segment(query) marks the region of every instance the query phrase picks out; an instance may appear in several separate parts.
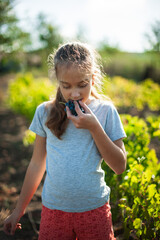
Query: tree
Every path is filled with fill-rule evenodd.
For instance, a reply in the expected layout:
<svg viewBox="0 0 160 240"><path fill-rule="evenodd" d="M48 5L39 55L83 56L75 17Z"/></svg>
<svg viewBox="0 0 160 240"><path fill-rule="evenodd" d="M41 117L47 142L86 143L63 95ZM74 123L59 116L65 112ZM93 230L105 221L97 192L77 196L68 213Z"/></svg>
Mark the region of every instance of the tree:
<svg viewBox="0 0 160 240"><path fill-rule="evenodd" d="M26 46L28 46L30 43L30 34L21 30L18 24L19 21L13 12L13 9L15 4L15 0L0 0L0 51L1 55L4 55L6 53L11 53L16 52L20 50L24 50Z"/></svg>
<svg viewBox="0 0 160 240"><path fill-rule="evenodd" d="M104 41L100 42L98 49L99 52L102 57L104 57L109 54L113 54L118 53L121 51L118 46L119 45L114 45L109 43L108 40L102 40Z"/></svg>
<svg viewBox="0 0 160 240"><path fill-rule="evenodd" d="M151 33L149 34L145 34L146 37L150 46L150 50L156 52L160 53L160 21L156 21L152 26L151 24Z"/></svg>
<svg viewBox="0 0 160 240"><path fill-rule="evenodd" d="M60 35L58 27L47 21L46 16L43 14L39 14L38 17L38 22L37 27L39 34L39 39L42 44L42 49L48 54L54 49L58 47L59 44L63 42L63 37Z"/></svg>

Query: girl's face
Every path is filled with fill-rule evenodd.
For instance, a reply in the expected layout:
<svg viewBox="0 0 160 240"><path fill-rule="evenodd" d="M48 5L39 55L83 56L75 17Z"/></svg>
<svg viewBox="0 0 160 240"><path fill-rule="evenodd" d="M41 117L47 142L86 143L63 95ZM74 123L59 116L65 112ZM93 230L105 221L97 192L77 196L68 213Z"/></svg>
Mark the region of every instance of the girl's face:
<svg viewBox="0 0 160 240"><path fill-rule="evenodd" d="M66 67L68 66L60 67L59 66L57 77L58 79L61 92L66 102L67 102L70 100L80 100L87 104L87 105L90 103L91 99L91 90L92 86L94 83L93 78L93 74L91 73L85 73L77 67L72 65L73 66Z"/></svg>

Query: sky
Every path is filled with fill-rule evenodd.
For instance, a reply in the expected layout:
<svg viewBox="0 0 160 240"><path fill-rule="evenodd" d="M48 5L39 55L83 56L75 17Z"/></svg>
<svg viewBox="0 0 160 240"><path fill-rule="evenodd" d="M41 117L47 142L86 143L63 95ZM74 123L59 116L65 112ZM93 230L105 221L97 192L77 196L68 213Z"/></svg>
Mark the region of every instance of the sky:
<svg viewBox="0 0 160 240"><path fill-rule="evenodd" d="M96 47L98 47L101 42L106 41L113 46L118 45L121 50L131 52L142 52L149 47L145 35L146 33L150 33L152 25L158 20L160 21L160 0L17 0L16 2L15 11L16 15L21 21L21 25L27 30L31 30L39 13L42 13L46 15L48 20L59 28L60 33L68 40L75 37L78 32L83 28L83 34L86 41Z"/></svg>

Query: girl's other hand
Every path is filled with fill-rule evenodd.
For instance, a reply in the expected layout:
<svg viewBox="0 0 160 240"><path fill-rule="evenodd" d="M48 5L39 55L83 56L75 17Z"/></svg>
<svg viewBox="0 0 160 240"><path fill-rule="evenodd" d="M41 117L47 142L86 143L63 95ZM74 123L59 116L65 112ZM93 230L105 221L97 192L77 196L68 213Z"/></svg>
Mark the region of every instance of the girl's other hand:
<svg viewBox="0 0 160 240"><path fill-rule="evenodd" d="M67 111L67 118L71 120L77 129L78 128L87 129L91 131L92 130L96 127L99 123L96 117L93 113L88 107L86 104L81 101L79 101L80 104L85 111L85 113L82 112L77 102L75 101L74 100L75 108L75 109L78 115L76 116L72 115L71 112L68 107L66 107Z"/></svg>
<svg viewBox="0 0 160 240"><path fill-rule="evenodd" d="M8 216L4 222L4 226L3 228L4 232L8 235L14 235L16 229L22 229L21 224L22 223L18 223L18 222L20 218L21 217L18 217L16 212L14 210L13 213L9 216Z"/></svg>

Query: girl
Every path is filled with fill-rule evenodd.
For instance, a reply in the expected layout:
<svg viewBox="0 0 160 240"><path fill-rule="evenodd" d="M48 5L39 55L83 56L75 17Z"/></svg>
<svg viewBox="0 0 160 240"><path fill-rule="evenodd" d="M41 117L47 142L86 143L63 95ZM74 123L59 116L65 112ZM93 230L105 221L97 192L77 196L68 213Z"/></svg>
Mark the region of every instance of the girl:
<svg viewBox="0 0 160 240"><path fill-rule="evenodd" d="M101 77L101 73L95 52L88 45L80 43L72 42L61 46L55 53L49 56L49 62L50 70L54 70L59 84L56 97L54 101L45 102L37 107L30 129L37 134L32 158L27 170L23 186L15 209L11 215L5 220L4 227L4 231L8 234L14 234L16 228L21 228L21 224L18 223L37 188L46 169L46 176L42 194L42 209L39 240L72 240L76 239L83 240L107 240L114 239L109 201L110 189L106 184L104 180L104 172L101 168L102 158L116 174L120 174L125 170L126 164L126 153L122 138L127 137L124 131L118 114L115 108L111 102L100 99L96 89L100 85ZM77 116L73 115L68 107L63 104L70 100L74 102L76 112Z"/></svg>

